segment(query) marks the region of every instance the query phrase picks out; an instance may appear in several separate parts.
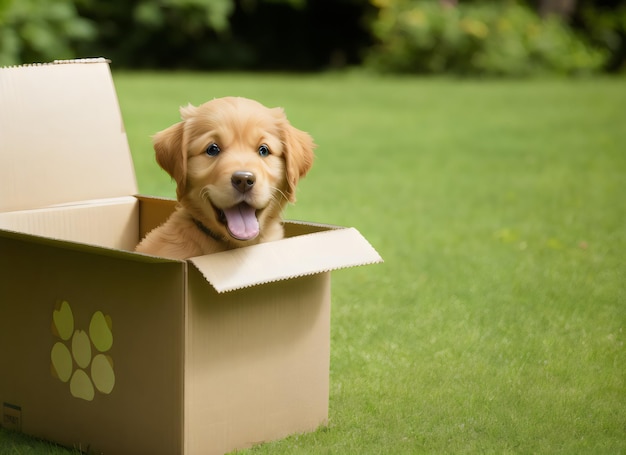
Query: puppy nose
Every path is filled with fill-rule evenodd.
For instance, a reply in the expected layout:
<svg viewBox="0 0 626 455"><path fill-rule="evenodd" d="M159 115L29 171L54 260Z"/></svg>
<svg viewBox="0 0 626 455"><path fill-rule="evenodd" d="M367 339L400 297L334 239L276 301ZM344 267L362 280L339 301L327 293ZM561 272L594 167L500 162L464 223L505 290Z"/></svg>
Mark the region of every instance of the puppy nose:
<svg viewBox="0 0 626 455"><path fill-rule="evenodd" d="M231 179L232 184L236 189L242 193L249 191L253 187L256 180L255 176L252 172L244 171L237 171L232 174Z"/></svg>

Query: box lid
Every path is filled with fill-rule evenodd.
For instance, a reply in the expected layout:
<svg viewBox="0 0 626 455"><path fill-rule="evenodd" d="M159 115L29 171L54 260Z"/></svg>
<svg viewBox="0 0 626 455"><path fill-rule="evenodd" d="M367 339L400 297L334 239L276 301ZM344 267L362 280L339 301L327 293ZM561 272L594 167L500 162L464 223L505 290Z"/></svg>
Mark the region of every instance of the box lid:
<svg viewBox="0 0 626 455"><path fill-rule="evenodd" d="M383 262L382 258L361 234L354 228L339 228L288 238L275 242L264 243L248 247L189 259L219 293L225 292L266 283L350 267Z"/></svg>
<svg viewBox="0 0 626 455"><path fill-rule="evenodd" d="M132 195L138 191L132 161L108 62L103 58L85 60L61 61L48 64L0 68L0 212L39 208L78 201Z"/></svg>

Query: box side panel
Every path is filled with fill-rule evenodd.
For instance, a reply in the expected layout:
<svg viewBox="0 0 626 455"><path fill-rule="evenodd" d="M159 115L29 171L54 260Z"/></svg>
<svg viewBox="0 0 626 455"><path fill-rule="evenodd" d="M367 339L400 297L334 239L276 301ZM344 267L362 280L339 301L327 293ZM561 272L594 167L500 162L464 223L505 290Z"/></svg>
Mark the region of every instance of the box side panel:
<svg viewBox="0 0 626 455"><path fill-rule="evenodd" d="M141 239L152 230L165 222L174 211L177 204L177 200L159 198L144 196L137 196L140 206L139 229L139 238Z"/></svg>
<svg viewBox="0 0 626 455"><path fill-rule="evenodd" d="M295 221L289 220L290 221L285 221L284 226L285 238L295 237L295 236L312 234L314 233L321 232L334 229L340 229L341 227L329 225L315 223L311 223L299 221Z"/></svg>
<svg viewBox="0 0 626 455"><path fill-rule="evenodd" d="M0 68L0 212L38 208L56 204L85 200L133 195L137 189L132 161L112 79L107 62L81 63Z"/></svg>
<svg viewBox="0 0 626 455"><path fill-rule="evenodd" d="M139 214L138 201L131 196L109 202L30 210L0 213L0 229L4 229L62 240L67 240L112 248L132 251L138 242L137 230Z"/></svg>
<svg viewBox="0 0 626 455"><path fill-rule="evenodd" d="M145 264L0 237L0 384L0 403L5 403L4 413L26 433L72 447L89 448L95 453L138 454L144 453L169 455L182 452L183 342L184 318L183 291L186 271L183 263ZM10 413L19 409L19 416Z"/></svg>
<svg viewBox="0 0 626 455"><path fill-rule="evenodd" d="M219 295L204 279L198 271L189 267L189 295L185 409L185 454L222 453L302 432L311 431L326 423L328 415L330 337L330 274L324 273Z"/></svg>

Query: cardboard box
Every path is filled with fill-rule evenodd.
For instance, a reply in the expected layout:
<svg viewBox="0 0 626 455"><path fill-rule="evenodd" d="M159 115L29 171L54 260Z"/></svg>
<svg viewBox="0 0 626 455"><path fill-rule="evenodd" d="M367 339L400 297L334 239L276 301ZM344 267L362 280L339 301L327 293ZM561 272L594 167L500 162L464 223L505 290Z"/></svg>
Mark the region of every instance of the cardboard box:
<svg viewBox="0 0 626 455"><path fill-rule="evenodd" d="M328 421L330 337L330 270L378 262L382 259L357 230L288 221L284 240L178 262L131 252L140 238L170 215L176 201L137 196L136 179L107 60L95 59L0 69L0 422L3 426L66 445L99 453L132 454L201 454L220 453L314 429Z"/></svg>

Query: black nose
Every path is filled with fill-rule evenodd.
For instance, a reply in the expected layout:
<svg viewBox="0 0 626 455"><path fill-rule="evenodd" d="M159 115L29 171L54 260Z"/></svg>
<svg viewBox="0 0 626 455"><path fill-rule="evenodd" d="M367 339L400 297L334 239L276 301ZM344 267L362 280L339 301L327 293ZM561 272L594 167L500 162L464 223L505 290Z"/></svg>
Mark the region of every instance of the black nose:
<svg viewBox="0 0 626 455"><path fill-rule="evenodd" d="M256 180L255 176L252 172L244 171L237 171L232 174L231 179L232 184L236 189L242 193L249 191L253 187Z"/></svg>

